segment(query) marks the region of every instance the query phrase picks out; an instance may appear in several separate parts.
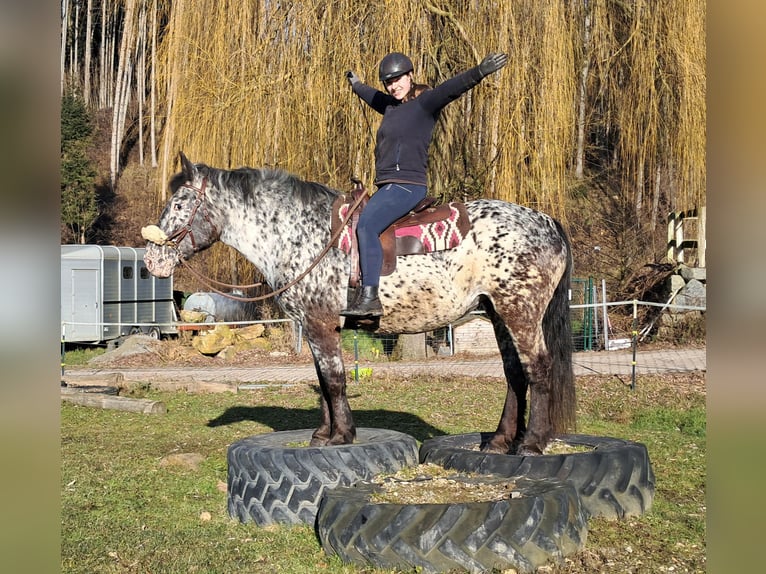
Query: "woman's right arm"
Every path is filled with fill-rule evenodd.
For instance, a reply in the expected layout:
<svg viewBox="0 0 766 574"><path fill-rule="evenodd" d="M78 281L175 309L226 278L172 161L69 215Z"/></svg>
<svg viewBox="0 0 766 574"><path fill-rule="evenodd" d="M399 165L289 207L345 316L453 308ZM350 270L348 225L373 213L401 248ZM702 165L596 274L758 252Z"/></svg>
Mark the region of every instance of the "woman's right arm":
<svg viewBox="0 0 766 574"><path fill-rule="evenodd" d="M387 106L396 102L395 98L383 92L363 83L353 71L347 71L346 77L354 92L358 97L379 113L383 114Z"/></svg>

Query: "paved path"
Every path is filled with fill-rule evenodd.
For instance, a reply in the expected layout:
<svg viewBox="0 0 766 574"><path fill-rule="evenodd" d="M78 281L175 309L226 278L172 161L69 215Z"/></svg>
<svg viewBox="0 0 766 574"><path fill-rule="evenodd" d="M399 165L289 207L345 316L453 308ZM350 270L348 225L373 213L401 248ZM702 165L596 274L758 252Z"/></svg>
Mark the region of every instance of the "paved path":
<svg viewBox="0 0 766 574"><path fill-rule="evenodd" d="M218 382L248 384L316 382L316 373L312 364L242 367L170 367L125 369L111 368L66 370L65 379L74 380L80 377L90 377L121 373L126 381ZM403 376L438 372L442 374L496 378L504 378L500 359L500 355L472 360L466 359L438 358L417 362L388 362L360 363L359 368L372 368L375 375L384 376L388 374ZM706 371L706 348L696 349L678 349L638 351L636 355L635 370L637 376L658 373L698 371ZM573 355L573 365L576 376L601 374L632 376L633 356L631 351L616 351L578 352ZM347 373L353 377L354 364L347 364Z"/></svg>

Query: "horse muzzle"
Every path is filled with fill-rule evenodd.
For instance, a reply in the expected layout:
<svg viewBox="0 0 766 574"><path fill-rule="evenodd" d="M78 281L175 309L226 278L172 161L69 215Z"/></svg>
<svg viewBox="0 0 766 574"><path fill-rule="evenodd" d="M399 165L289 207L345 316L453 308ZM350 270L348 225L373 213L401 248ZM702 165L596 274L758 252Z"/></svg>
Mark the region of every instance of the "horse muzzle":
<svg viewBox="0 0 766 574"><path fill-rule="evenodd" d="M169 277L173 272L180 260L180 256L176 248L171 244L160 245L150 241L147 245L144 257L144 261L149 272L156 277Z"/></svg>

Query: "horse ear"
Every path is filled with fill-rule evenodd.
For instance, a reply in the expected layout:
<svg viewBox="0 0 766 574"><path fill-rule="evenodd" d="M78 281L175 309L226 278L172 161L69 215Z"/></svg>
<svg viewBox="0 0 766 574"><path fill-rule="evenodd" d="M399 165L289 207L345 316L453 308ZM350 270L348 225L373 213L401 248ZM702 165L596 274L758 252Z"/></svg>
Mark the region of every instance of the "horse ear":
<svg viewBox="0 0 766 574"><path fill-rule="evenodd" d="M182 171L185 177L186 181L190 182L194 181L197 172L196 168L193 163L189 161L189 160L182 151L179 151L179 155L182 167Z"/></svg>

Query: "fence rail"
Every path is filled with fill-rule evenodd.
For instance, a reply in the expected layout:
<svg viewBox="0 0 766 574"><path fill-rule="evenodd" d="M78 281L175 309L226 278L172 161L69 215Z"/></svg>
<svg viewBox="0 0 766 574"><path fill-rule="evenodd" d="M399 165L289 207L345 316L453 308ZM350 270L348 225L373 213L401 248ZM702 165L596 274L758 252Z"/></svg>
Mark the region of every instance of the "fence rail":
<svg viewBox="0 0 766 574"><path fill-rule="evenodd" d="M596 303L571 304L570 308L573 321L573 341L576 350L616 350L630 347L635 337L637 344L645 339L658 319L659 314L643 325L638 325L638 308L643 307L652 307L659 308L661 312L706 312L706 306L679 305L635 300L627 301L603 301ZM213 322L197 323L186 322L158 323L136 323L138 327L162 326L175 327L178 331L207 329L222 325L239 327L257 324L283 324L292 326L294 337L294 350L299 354L302 350L302 342L303 338L302 325L290 319L272 319L266 320ZM424 334L424 346L429 339L431 347L437 338L442 344L439 354L452 356L462 351L455 347L455 325L449 324L440 332L438 337L434 337L435 330ZM628 307L632 309L631 328L614 328L609 311L619 307ZM473 344L473 352L477 354L491 354L498 351L493 336L487 340L485 346ZM71 322L62 322L61 337L62 349L66 341L67 326L93 326L95 323ZM393 349L398 335L375 335L383 343L383 347ZM484 311L477 311L470 314L477 318L484 316ZM97 323L102 327L120 324L114 323Z"/></svg>

